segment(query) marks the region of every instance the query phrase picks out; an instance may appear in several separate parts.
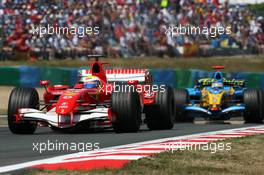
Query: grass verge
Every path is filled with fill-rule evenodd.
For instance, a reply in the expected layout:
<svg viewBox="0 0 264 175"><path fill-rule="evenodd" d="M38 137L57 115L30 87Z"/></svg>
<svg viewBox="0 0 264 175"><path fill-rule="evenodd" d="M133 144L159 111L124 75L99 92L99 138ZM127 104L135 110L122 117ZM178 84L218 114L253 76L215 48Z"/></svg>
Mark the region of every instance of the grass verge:
<svg viewBox="0 0 264 175"><path fill-rule="evenodd" d="M147 57L128 59L101 59L105 62L108 62L110 66L116 67L139 68L171 68L192 69L211 70L211 65L222 65L226 66L226 71L243 71L260 72L264 72L264 56L234 56L230 57L220 57L198 58L183 58L179 59L175 58L167 58ZM82 67L88 65L88 61L74 60L54 60L50 61L38 61L34 62L20 61L4 61L0 62L0 66L15 66L24 65L33 66L37 66L44 67L42 66L59 67Z"/></svg>
<svg viewBox="0 0 264 175"><path fill-rule="evenodd" d="M68 174L66 175L93 174L98 174L102 175L104 174L111 175L116 174L123 175L138 174L143 175L150 174L154 175L173 174L182 174L209 175L213 174L216 175L238 175L242 174L255 175L263 174L264 170L264 151L263 147L264 139L264 135L258 135L249 137L230 140L224 141L226 143L231 143L232 149L229 151L219 151L213 154L209 151L177 151L173 153L169 152L165 152L154 156L141 159L128 164L121 169L115 170L110 170L106 169L102 170L95 170L88 172L71 171L71 172L63 170L54 171L40 170L34 170L24 171L28 174L35 175L61 175Z"/></svg>

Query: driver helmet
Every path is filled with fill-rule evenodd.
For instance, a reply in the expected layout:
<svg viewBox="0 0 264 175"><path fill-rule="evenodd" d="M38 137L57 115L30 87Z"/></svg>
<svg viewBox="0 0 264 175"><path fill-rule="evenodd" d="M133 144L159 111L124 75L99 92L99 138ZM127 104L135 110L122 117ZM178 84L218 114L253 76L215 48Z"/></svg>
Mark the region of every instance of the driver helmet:
<svg viewBox="0 0 264 175"><path fill-rule="evenodd" d="M223 88L224 86L222 82L213 82L211 86L213 88Z"/></svg>
<svg viewBox="0 0 264 175"><path fill-rule="evenodd" d="M100 84L100 79L98 77L94 76L85 76L87 77L82 77L80 81L80 82L84 84L84 88L95 88L99 86Z"/></svg>

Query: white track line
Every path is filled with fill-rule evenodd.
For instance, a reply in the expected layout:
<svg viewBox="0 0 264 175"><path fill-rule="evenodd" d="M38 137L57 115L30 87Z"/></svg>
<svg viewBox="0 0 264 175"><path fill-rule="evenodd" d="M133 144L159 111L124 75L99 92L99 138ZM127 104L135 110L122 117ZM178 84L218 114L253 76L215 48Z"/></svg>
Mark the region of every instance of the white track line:
<svg viewBox="0 0 264 175"><path fill-rule="evenodd" d="M98 154L86 155L84 155L80 157L75 158L65 159L63 160L80 160L86 158L91 158L101 156L110 156L119 154L120 155L131 155L136 154L134 155L143 154L154 154L162 152L162 150L126 150L128 151L112 152Z"/></svg>
<svg viewBox="0 0 264 175"><path fill-rule="evenodd" d="M262 134L264 134L264 131L252 131L248 130L246 131L238 131L238 133L243 133L248 134L248 135L257 133Z"/></svg>
<svg viewBox="0 0 264 175"><path fill-rule="evenodd" d="M148 141L129 144L117 146L110 147L92 151L86 152L82 152L69 154L61 156L56 156L56 157L39 160L22 163L6 166L0 167L0 173L4 173L6 172L13 171L39 165L42 164L59 163L65 161L69 161L66 159L81 157L87 155L85 156L93 155L97 154L101 152L107 152L111 153L125 151L123 150L128 150L139 149L148 147L148 145L152 144L157 146L158 147L162 145L158 145L159 143L183 139L185 140L188 139L194 140L192 139L201 139L208 140L203 137L222 134L235 133L239 130L240 131L256 131L255 134L258 131L262 132L263 129L264 131L264 126L254 126L250 127L247 127L224 130L223 130L208 132L201 133L189 135L180 136L167 138L159 139ZM121 160L122 160L126 157L126 160L131 159L135 160L137 158L145 157L146 156L122 156L122 157L118 155L118 156L105 156L104 159L109 158L113 159L114 158L118 159L119 156ZM220 137L220 138L216 140L221 140L228 137ZM234 138L241 137L243 137L239 135L235 135ZM216 138L208 138L213 140L214 142ZM102 159L100 158L98 157L98 159ZM196 142L191 142L194 143Z"/></svg>
<svg viewBox="0 0 264 175"><path fill-rule="evenodd" d="M59 162L55 161L51 161L47 163L44 164L62 163L66 163L77 162L93 160L137 160L144 157L147 157L147 155L142 156L136 155L108 155L104 156L98 156L79 159L63 160Z"/></svg>

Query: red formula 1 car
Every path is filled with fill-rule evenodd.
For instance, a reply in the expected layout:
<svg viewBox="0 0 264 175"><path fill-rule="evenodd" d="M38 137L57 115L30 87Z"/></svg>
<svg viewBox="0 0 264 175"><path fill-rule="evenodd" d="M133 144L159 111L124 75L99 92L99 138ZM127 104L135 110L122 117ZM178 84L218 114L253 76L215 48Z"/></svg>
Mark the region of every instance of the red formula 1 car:
<svg viewBox="0 0 264 175"><path fill-rule="evenodd" d="M9 99L8 110L8 124L11 132L17 134L33 134L38 126L48 126L54 130L68 130L104 128L113 128L115 132L137 132L140 127L142 113L145 113L145 120L149 129L153 130L158 129L171 129L174 124L174 108L173 91L171 87L163 85L163 86L152 85L152 79L148 70L140 69L133 69L129 70L119 69L104 70L101 62L97 60L91 64L91 70L83 70L79 71L78 81L72 89L66 85L59 85L49 86L49 81L41 81L41 86L44 86L46 90L44 94L44 101L40 101L38 93L34 88L26 88L18 87L13 89Z"/></svg>

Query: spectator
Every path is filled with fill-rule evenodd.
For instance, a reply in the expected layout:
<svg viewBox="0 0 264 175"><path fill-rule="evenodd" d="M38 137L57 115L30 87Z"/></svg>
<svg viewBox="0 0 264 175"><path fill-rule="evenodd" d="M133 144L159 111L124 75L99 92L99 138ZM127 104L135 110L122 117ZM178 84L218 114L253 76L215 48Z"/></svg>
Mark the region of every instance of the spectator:
<svg viewBox="0 0 264 175"><path fill-rule="evenodd" d="M217 48L221 47L222 37L212 38L208 35L195 35L183 36L179 35L172 37L166 36L162 28L172 25L187 25L203 27L228 26L232 26L232 35L225 37L228 44L224 47L232 47L237 46L254 52L263 53L263 31L264 25L262 17L255 18L246 8L235 7L231 7L227 1L221 4L218 0L126 0L95 0L93 1L87 0L1 0L0 5L1 27L2 25L4 35L1 40L5 45L3 51L13 52L17 51L22 52L31 52L30 55L39 59L51 59L56 58L61 59L70 58L74 59L78 57L84 58L88 54L102 54L112 57L129 57L151 55L155 54L159 56L170 55L168 56L176 57L182 54L182 48L186 46L190 47L199 45L203 55L207 55L210 48ZM30 31L38 26L65 27L79 27L82 35L72 34L57 34L45 35L41 38L37 35L32 34ZM85 33L85 27L99 27L99 35Z"/></svg>

